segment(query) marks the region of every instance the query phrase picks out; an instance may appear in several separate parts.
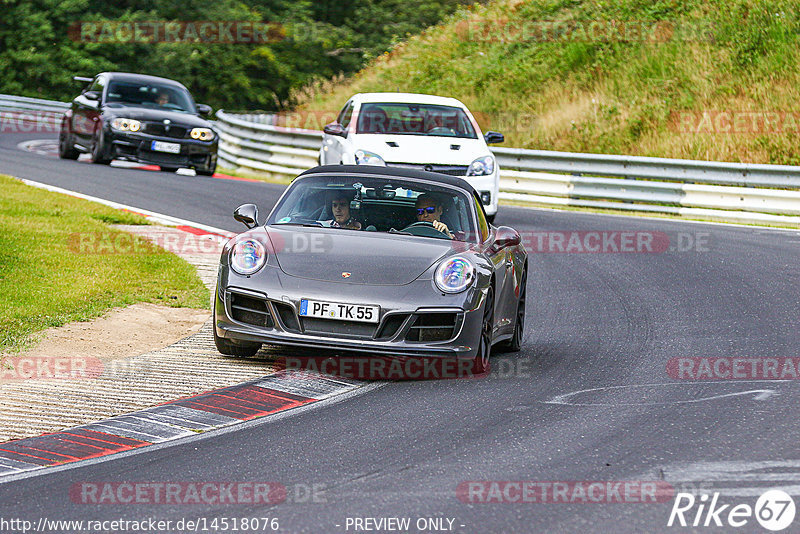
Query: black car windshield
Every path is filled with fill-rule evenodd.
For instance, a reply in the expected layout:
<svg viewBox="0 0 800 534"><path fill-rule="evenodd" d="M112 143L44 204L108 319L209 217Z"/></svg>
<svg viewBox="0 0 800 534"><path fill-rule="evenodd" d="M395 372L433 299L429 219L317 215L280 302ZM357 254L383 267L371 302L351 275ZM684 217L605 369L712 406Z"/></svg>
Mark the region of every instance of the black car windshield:
<svg viewBox="0 0 800 534"><path fill-rule="evenodd" d="M439 136L476 139L477 135L466 113L460 108L449 106L429 104L391 103L366 103L361 106L358 118L356 133L363 134L385 134Z"/></svg>
<svg viewBox="0 0 800 534"><path fill-rule="evenodd" d="M350 230L474 242L476 236L469 193L460 189L388 176L382 177L356 176L306 176L296 180L273 211L267 224L277 226L284 225L311 226L345 230Z"/></svg>
<svg viewBox="0 0 800 534"><path fill-rule="evenodd" d="M180 87L130 81L111 81L108 86L106 102L110 104L118 103L180 112L197 113L190 94Z"/></svg>

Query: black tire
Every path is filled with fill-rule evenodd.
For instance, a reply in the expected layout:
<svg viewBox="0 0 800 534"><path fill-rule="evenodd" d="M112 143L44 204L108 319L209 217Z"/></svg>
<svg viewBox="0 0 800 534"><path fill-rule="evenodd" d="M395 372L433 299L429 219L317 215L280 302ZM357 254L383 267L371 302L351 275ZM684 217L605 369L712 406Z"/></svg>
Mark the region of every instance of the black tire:
<svg viewBox="0 0 800 534"><path fill-rule="evenodd" d="M520 288L514 332L510 339L498 344L499 350L503 352L518 352L521 348L524 332L526 300L527 270L523 274Z"/></svg>
<svg viewBox="0 0 800 534"><path fill-rule="evenodd" d="M489 360L491 354L492 344L494 305L493 289L489 287L483 310L483 316L478 351L473 362L473 366L472 370L474 375L482 375L488 372L490 367Z"/></svg>
<svg viewBox="0 0 800 534"><path fill-rule="evenodd" d="M196 173L197 175L206 176L213 176L216 170L217 165L214 163L215 164L211 167L203 169L196 169Z"/></svg>
<svg viewBox="0 0 800 534"><path fill-rule="evenodd" d="M213 336L215 345L218 350L222 355L240 358L245 357L253 357L260 349L263 344L255 342L246 342L236 343L217 336L216 327L212 325ZM216 314L216 301L212 308L212 320L215 320Z"/></svg>
<svg viewBox="0 0 800 534"><path fill-rule="evenodd" d="M63 123L59 135L59 158L64 159L74 160L78 159L80 152L74 148L72 137L66 129Z"/></svg>
<svg viewBox="0 0 800 534"><path fill-rule="evenodd" d="M214 341L217 349L222 355L240 358L245 357L253 357L261 348L261 343L243 343L237 344L217 336L215 328L214 329Z"/></svg>
<svg viewBox="0 0 800 534"><path fill-rule="evenodd" d="M160 170L163 172L167 172L174 173L179 169L179 167L175 167L163 166L164 165L160 166Z"/></svg>
<svg viewBox="0 0 800 534"><path fill-rule="evenodd" d="M90 154L92 163L106 165L110 164L112 159L106 156L106 148L104 143L102 129L95 138L93 142Z"/></svg>

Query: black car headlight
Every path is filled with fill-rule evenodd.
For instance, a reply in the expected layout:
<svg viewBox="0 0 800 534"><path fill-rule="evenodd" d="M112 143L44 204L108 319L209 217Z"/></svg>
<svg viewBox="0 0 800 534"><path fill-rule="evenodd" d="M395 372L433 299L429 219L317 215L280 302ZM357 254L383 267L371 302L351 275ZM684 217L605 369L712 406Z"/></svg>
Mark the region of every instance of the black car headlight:
<svg viewBox="0 0 800 534"><path fill-rule="evenodd" d="M435 284L442 292L449 293L458 293L463 291L468 288L475 278L475 269L471 262L464 258L456 257L445 260L437 267L434 278Z"/></svg>
<svg viewBox="0 0 800 534"><path fill-rule="evenodd" d="M112 120L111 125L112 129L119 131L127 131L136 132L140 130L141 126L140 121L134 119L122 118L116 118Z"/></svg>
<svg viewBox="0 0 800 534"><path fill-rule="evenodd" d="M203 141L211 141L214 137L214 133L212 129L206 128L193 128L190 132L190 138Z"/></svg>
<svg viewBox="0 0 800 534"><path fill-rule="evenodd" d="M267 257L265 246L260 242L251 238L241 240L235 243L230 252L230 264L232 269L237 273L243 275L250 275L255 273L265 264Z"/></svg>

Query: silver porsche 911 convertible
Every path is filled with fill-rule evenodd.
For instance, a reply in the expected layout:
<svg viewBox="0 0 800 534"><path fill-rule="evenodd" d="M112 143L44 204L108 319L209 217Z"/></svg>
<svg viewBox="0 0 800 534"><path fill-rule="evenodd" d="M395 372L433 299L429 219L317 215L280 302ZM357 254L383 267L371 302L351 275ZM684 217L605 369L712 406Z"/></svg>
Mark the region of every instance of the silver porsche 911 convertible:
<svg viewBox="0 0 800 534"><path fill-rule="evenodd" d="M519 350L524 330L527 256L518 233L510 228L489 225L478 193L463 179L419 170L363 166L321 166L303 173L288 187L264 223L259 223L257 206L248 203L236 209L233 216L249 228L229 241L221 254L214 308L214 336L217 349L225 355L254 356L263 343L393 357L450 358L469 362L476 373L487 369L492 348L508 351Z"/></svg>

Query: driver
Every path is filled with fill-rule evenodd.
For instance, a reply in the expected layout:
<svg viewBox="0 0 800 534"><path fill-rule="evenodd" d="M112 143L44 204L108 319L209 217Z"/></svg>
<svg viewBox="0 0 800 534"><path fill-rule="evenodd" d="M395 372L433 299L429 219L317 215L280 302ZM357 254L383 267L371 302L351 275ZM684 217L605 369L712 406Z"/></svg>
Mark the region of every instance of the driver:
<svg viewBox="0 0 800 534"><path fill-rule="evenodd" d="M345 195L341 194L336 196L331 199L331 209L334 219L323 222L332 227L361 230L362 226L361 223L353 218L350 211L350 199Z"/></svg>
<svg viewBox="0 0 800 534"><path fill-rule="evenodd" d="M442 204L432 195L425 193L417 198L416 203L417 221L431 223L435 229L447 235L450 239L454 238L447 225L439 220L443 211Z"/></svg>
<svg viewBox="0 0 800 534"><path fill-rule="evenodd" d="M164 92L160 92L158 96L156 102L158 105L163 106L169 103L169 97L168 93Z"/></svg>

